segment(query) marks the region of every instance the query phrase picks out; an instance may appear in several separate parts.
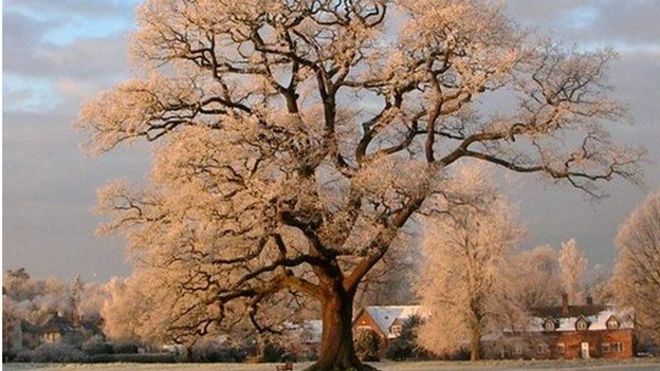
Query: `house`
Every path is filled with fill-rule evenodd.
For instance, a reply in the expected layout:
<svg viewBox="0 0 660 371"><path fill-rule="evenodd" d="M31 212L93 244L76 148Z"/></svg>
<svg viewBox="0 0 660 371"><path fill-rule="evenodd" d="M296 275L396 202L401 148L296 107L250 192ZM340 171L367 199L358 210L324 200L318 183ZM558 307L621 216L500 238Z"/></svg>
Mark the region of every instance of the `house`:
<svg viewBox="0 0 660 371"><path fill-rule="evenodd" d="M374 331L381 339L381 344L380 349L384 352L389 345L390 341L396 338L401 334L402 326L406 320L415 315L423 317L425 316L419 305L405 305L403 306L367 306L361 309L354 318L353 323L353 329L354 333L365 329Z"/></svg>
<svg viewBox="0 0 660 371"><path fill-rule="evenodd" d="M73 324L70 320L58 314L54 314L40 329L41 335L41 340L45 343L64 343L72 345L80 345L83 337L78 327Z"/></svg>
<svg viewBox="0 0 660 371"><path fill-rule="evenodd" d="M504 333L499 339L486 341L484 345L486 355L490 358L523 358L546 359L605 358L614 358L619 359L632 357L634 353L634 324L632 320L633 314L630 309L618 310L611 305L595 304L589 297L584 305L569 305L567 294L563 296L561 306L533 308L530 326L523 331Z"/></svg>

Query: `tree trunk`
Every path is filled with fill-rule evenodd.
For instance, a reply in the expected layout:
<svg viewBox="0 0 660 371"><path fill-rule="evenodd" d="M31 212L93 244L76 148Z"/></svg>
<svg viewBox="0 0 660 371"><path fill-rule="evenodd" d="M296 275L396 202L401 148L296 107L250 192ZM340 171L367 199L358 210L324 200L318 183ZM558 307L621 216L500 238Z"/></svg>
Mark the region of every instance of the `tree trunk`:
<svg viewBox="0 0 660 371"><path fill-rule="evenodd" d="M356 355L354 349L352 330L352 320L353 294L349 293L342 289L337 289L333 294L326 297L322 304L322 313L323 329L318 361L306 370L311 371L342 370L374 370L371 366L362 364Z"/></svg>
<svg viewBox="0 0 660 371"><path fill-rule="evenodd" d="M193 347L191 346L185 346L185 353L183 356L183 360L187 363L192 363L193 361Z"/></svg>
<svg viewBox="0 0 660 371"><path fill-rule="evenodd" d="M472 330L471 339L471 344L470 361L476 361L481 359L481 332L479 326L474 326Z"/></svg>

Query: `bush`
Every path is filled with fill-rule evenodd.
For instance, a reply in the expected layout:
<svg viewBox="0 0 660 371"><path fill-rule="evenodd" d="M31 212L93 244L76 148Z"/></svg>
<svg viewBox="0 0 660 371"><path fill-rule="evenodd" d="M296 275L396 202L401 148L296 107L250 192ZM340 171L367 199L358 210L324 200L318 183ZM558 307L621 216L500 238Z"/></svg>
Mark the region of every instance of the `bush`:
<svg viewBox="0 0 660 371"><path fill-rule="evenodd" d="M87 361L93 363L125 362L128 363L173 363L177 361L175 353L146 353L144 354L102 354L89 357Z"/></svg>
<svg viewBox="0 0 660 371"><path fill-rule="evenodd" d="M354 343L356 354L360 360L365 361L379 361L380 359L379 348L380 350L380 337L374 331L366 329L361 329L357 331Z"/></svg>
<svg viewBox="0 0 660 371"><path fill-rule="evenodd" d="M422 322L421 318L418 316L410 316L402 325L400 336L392 340L389 345L386 353L387 358L400 361L403 360L426 360L434 358L431 353L418 346L417 341L417 331Z"/></svg>
<svg viewBox="0 0 660 371"><path fill-rule="evenodd" d="M112 352L110 353L121 354L137 354L138 352L138 344L131 342L119 342L121 343L116 343L112 344Z"/></svg>
<svg viewBox="0 0 660 371"><path fill-rule="evenodd" d="M285 351L282 347L276 344L269 342L264 345L263 353L261 356L260 362L270 363L277 362L281 362L284 355L285 355Z"/></svg>
<svg viewBox="0 0 660 371"><path fill-rule="evenodd" d="M81 345L82 351L88 355L107 354L113 354L113 344L104 341L99 337L93 337Z"/></svg>
<svg viewBox="0 0 660 371"><path fill-rule="evenodd" d="M197 362L243 362L247 356L247 352L237 347L224 346L215 341L208 341L195 345L193 348L192 361Z"/></svg>
<svg viewBox="0 0 660 371"><path fill-rule="evenodd" d="M210 362L243 362L247 356L246 352L238 348L230 347L225 348L221 348L210 352L205 356L205 361Z"/></svg>
<svg viewBox="0 0 660 371"><path fill-rule="evenodd" d="M77 348L67 344L57 343L59 344L44 344L33 350L24 351L19 353L16 358L16 361L21 362L26 362L47 363L45 362L61 363L82 362L88 360L85 354Z"/></svg>

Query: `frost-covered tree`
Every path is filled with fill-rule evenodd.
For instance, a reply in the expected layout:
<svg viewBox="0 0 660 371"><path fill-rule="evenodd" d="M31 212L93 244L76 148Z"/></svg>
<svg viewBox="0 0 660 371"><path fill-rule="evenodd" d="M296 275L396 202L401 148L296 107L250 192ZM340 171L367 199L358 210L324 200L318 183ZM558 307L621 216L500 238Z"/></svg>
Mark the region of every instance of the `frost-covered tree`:
<svg viewBox="0 0 660 371"><path fill-rule="evenodd" d="M612 275L611 271L600 264L595 264L587 276L586 291L587 295L593 299L597 303L607 303L612 302L613 297L611 281Z"/></svg>
<svg viewBox="0 0 660 371"><path fill-rule="evenodd" d="M471 360L480 360L482 337L495 330L498 323L502 323L512 309L509 295L511 291L508 277L509 261L522 230L515 220L512 210L506 201L492 195L481 202L452 208L447 215L429 219L425 223L423 250L424 255L417 287L422 307L430 315L420 328L419 335L420 345L437 354L451 353L469 344Z"/></svg>
<svg viewBox="0 0 660 371"><path fill-rule="evenodd" d="M512 279L511 281L514 286L513 291L516 296L516 301L523 304L525 308L530 308L553 305L560 300L563 289L556 252L549 245L543 245L526 251L522 251L515 255L512 260Z"/></svg>
<svg viewBox="0 0 660 371"><path fill-rule="evenodd" d="M621 305L634 307L636 319L642 329L652 338L660 343L660 191L656 191L647 197L643 204L633 211L626 221L621 225L615 240L619 250L619 254L615 267L612 292Z"/></svg>
<svg viewBox="0 0 660 371"><path fill-rule="evenodd" d="M152 300L153 296L146 293L150 286L138 276L133 276L125 279L115 277L105 284L108 298L102 304L101 313L103 320L103 332L110 339L116 341L123 341L140 340L148 342L159 334L154 334L151 319L155 313L152 308L156 307Z"/></svg>
<svg viewBox="0 0 660 371"><path fill-rule="evenodd" d="M588 263L586 258L580 250L574 238L562 243L558 258L562 283L565 292L568 296L570 303L581 303L584 299L584 294L585 274Z"/></svg>
<svg viewBox="0 0 660 371"><path fill-rule="evenodd" d="M135 270L150 278L150 286L168 300L154 301L165 331L185 343L247 318L261 331L273 330L262 310L288 299L297 307L307 297L319 303L324 324L319 360L312 368L364 368L354 353L351 328L354 295L359 285L395 246L401 230L424 208L429 197L453 197L447 191L454 165L464 157L499 165L502 170L543 174L552 181L566 183L598 196L594 183L618 176L635 181L639 151L615 144L608 135L607 126L618 123L624 113L622 105L609 97L605 70L613 55L612 51L578 52L532 37L504 15L497 2L482 0L242 0L148 0L138 10L138 26L130 44L137 75L85 104L77 125L91 135L90 148L95 153L110 151L120 144L142 140L155 143L152 175L148 185L140 191L121 181L99 190L99 210L112 218L102 232L126 234ZM480 112L476 101L498 90L515 97L498 113Z"/></svg>

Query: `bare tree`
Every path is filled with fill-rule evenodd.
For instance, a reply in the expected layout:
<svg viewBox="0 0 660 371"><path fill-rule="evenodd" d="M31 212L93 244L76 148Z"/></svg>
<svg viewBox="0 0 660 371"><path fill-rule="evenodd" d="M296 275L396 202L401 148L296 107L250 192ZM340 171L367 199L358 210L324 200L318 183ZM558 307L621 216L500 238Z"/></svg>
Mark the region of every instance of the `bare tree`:
<svg viewBox="0 0 660 371"><path fill-rule="evenodd" d="M481 338L496 329L496 324L502 322L511 308L503 304L508 302L509 284L507 275L508 263L521 232L520 226L516 223L510 206L503 199L491 198L482 202L451 208L448 215L430 219L425 223L424 246L424 258L417 286L422 308L431 315L422 325L419 333L420 345L437 354L450 353L465 346L466 342L470 344L471 360L481 359Z"/></svg>
<svg viewBox="0 0 660 371"><path fill-rule="evenodd" d="M292 0L149 0L138 9L138 28L132 40L132 54L137 63L136 77L120 84L86 104L76 125L89 133L92 152L106 152L120 144L140 140L156 142L152 177L143 191L118 182L100 190L99 211L113 218L102 232L126 234L135 269L160 284L152 286L169 293L163 302L166 330L184 343L246 317L262 331L278 330L261 322L266 316L259 314L274 301L312 299L319 301L324 324L320 356L313 369L363 367L354 353L351 329L352 302L358 286L383 257L432 194L445 195L454 164L463 157L500 165L502 170L545 174L550 181L565 182L599 197L595 183L619 176L634 181L641 152L617 145L608 137L607 126L619 121L625 110L608 96L605 68L613 52L575 52L525 34L490 1L426 0ZM480 115L474 101L499 89L516 97L516 105L494 115Z"/></svg>
<svg viewBox="0 0 660 371"><path fill-rule="evenodd" d="M568 296L570 303L576 303L584 300L584 294L585 274L588 262L581 252L575 240L571 239L561 244L558 260L564 289Z"/></svg>
<svg viewBox="0 0 660 371"><path fill-rule="evenodd" d="M647 197L643 204L633 211L626 221L621 225L615 241L619 249L619 255L615 267L613 282L613 292L616 299L621 305L634 307L636 319L641 328L656 341L660 341L660 197L660 191L656 191Z"/></svg>

